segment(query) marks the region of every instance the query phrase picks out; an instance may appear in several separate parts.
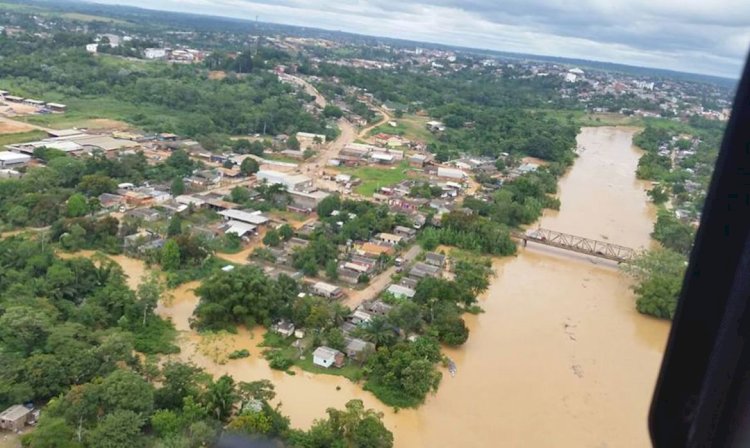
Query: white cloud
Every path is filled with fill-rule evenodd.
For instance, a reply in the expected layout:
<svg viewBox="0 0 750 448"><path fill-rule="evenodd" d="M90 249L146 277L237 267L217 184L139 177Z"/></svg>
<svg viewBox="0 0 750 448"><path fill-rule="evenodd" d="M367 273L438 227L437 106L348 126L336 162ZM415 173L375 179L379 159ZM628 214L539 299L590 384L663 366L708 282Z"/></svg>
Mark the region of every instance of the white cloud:
<svg viewBox="0 0 750 448"><path fill-rule="evenodd" d="M573 4L568 0L375 0L322 0L318 1L290 0L97 0L102 3L127 4L140 7L253 19L257 16L263 21L381 36L505 51L588 59L734 77L739 74L750 44L750 0L580 0Z"/></svg>

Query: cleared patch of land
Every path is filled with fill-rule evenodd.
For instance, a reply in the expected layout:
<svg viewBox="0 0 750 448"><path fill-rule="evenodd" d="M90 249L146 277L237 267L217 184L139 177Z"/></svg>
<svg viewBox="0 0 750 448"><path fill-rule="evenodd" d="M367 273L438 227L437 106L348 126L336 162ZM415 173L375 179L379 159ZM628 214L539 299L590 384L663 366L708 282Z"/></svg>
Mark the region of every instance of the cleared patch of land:
<svg viewBox="0 0 750 448"><path fill-rule="evenodd" d="M64 13L60 16L72 20L76 20L86 22L93 22L97 21L102 22L106 22L122 24L126 23L124 21L112 18L101 16L92 15L79 13Z"/></svg>
<svg viewBox="0 0 750 448"><path fill-rule="evenodd" d="M37 130L30 130L32 131L13 133L8 133L0 135L0 147L10 144L21 143L33 141L43 139L47 137L47 133L43 131Z"/></svg>
<svg viewBox="0 0 750 448"><path fill-rule="evenodd" d="M429 117L414 115L405 115L401 118L393 118L390 120L396 122L398 126L394 127L387 123L381 125L376 127L369 132L369 137L381 133L401 136L407 139L417 141L421 141L429 144L435 142L435 137L426 127L426 123L431 120Z"/></svg>
<svg viewBox="0 0 750 448"><path fill-rule="evenodd" d="M362 180L361 184L356 187L354 191L358 194L365 196L371 196L380 188L400 182L408 178L408 172L410 169L408 163L405 161L398 165L393 167L379 167L369 166L353 168L340 168L339 171L343 173L350 174Z"/></svg>
<svg viewBox="0 0 750 448"><path fill-rule="evenodd" d="M21 133L33 130L33 127L27 124L19 122L7 121L0 121L0 134L8 134Z"/></svg>

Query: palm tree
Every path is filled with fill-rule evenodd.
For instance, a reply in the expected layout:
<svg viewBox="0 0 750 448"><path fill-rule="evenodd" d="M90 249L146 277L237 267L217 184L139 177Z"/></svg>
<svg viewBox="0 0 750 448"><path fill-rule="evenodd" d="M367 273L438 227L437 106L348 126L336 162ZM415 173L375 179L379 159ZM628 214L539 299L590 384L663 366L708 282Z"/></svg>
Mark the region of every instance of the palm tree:
<svg viewBox="0 0 750 448"><path fill-rule="evenodd" d="M207 408L219 421L225 421L232 413L234 405L240 398L236 391L233 378L224 374L219 380L210 384L206 393L206 402Z"/></svg>
<svg viewBox="0 0 750 448"><path fill-rule="evenodd" d="M391 345L395 339L394 331L391 325L384 317L376 316L363 328L363 338L369 342L373 342L376 346Z"/></svg>

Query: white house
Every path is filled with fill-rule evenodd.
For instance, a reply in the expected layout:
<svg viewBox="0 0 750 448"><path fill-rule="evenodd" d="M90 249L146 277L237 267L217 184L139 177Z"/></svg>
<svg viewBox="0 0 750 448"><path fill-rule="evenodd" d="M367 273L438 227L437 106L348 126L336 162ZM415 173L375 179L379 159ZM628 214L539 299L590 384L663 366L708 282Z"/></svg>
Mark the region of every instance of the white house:
<svg viewBox="0 0 750 448"><path fill-rule="evenodd" d="M398 298L406 298L411 299L415 296L416 292L414 289L404 286L396 284L393 284L388 287L387 292Z"/></svg>
<svg viewBox="0 0 750 448"><path fill-rule="evenodd" d="M328 368L332 366L339 367L343 366L344 360L344 354L338 350L325 346L320 346L313 353L313 363L318 366Z"/></svg>

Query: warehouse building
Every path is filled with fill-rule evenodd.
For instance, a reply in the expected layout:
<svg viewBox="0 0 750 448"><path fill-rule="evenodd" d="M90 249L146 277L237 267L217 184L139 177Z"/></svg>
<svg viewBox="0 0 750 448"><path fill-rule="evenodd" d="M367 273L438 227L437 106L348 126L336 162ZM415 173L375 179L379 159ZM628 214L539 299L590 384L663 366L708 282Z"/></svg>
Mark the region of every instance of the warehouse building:
<svg viewBox="0 0 750 448"><path fill-rule="evenodd" d="M15 152L5 151L0 151L0 168L5 169L10 169L20 167L26 165L32 158L28 155Z"/></svg>
<svg viewBox="0 0 750 448"><path fill-rule="evenodd" d="M309 191L312 187L312 179L301 174L289 174L277 171L269 170L261 170L256 173L257 179L265 183L273 185L276 184L282 185L289 191Z"/></svg>

